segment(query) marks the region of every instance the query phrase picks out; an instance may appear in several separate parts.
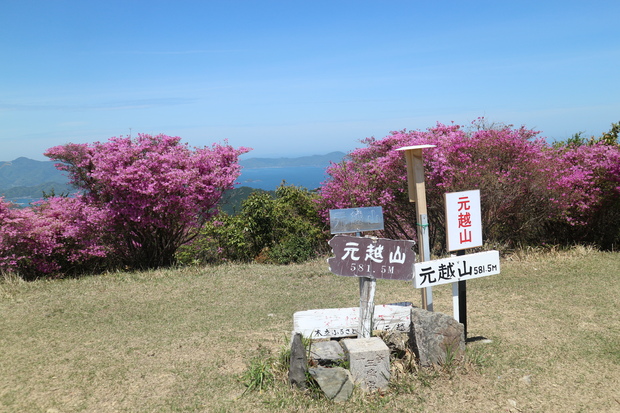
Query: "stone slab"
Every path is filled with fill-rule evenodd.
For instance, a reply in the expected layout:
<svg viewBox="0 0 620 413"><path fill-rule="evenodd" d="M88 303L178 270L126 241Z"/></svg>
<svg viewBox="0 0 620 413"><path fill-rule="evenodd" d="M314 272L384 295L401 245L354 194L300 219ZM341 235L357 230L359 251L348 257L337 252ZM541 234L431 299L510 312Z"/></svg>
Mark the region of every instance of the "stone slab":
<svg viewBox="0 0 620 413"><path fill-rule="evenodd" d="M359 307L346 308L316 309L296 312L293 316L294 332L299 333L308 338L317 339L348 337L357 336L360 322L359 317ZM410 332L411 316L411 306L389 305L376 305L373 314L373 330Z"/></svg>
<svg viewBox="0 0 620 413"><path fill-rule="evenodd" d="M325 368L321 366L309 369L310 374L317 382L327 398L339 402L346 401L351 396L354 386L350 372L342 367Z"/></svg>
<svg viewBox="0 0 620 413"><path fill-rule="evenodd" d="M336 341L321 341L319 342L312 342L310 349L310 357L320 365L324 366L337 364L346 360L345 352L341 345Z"/></svg>
<svg viewBox="0 0 620 413"><path fill-rule="evenodd" d="M305 389L306 387L306 374L308 370L307 363L306 349L303 343L301 334L295 334L291 343L291 351L289 373L288 377L290 385Z"/></svg>

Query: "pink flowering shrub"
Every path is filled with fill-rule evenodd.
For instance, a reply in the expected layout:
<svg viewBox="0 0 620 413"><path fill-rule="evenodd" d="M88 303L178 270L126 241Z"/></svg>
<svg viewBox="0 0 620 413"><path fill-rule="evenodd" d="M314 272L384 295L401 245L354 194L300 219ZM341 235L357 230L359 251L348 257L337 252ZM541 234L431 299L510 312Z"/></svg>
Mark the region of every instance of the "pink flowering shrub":
<svg viewBox="0 0 620 413"><path fill-rule="evenodd" d="M385 229L382 235L387 237L415 239L415 207L408 199L404 154L395 149L405 146L431 144L437 147L424 150L426 192L432 244L439 250L445 246L443 193L480 188L483 217L483 229L486 241L511 244L550 241L553 227L560 222L584 220L583 212L592 207L601 191L606 191L599 181L586 178L594 174L602 174L602 159L613 164L618 149L609 149L598 157L591 152L577 162L571 152L553 148L533 130L502 125L488 128L479 120L468 130L458 125L438 125L425 131L406 131L394 132L382 139L369 138L362 141L367 146L355 150L341 163L332 165L328 170L330 176L321 189L323 213L326 217L327 210L360 206L382 206L384 210ZM609 183L614 180L609 176L604 181ZM620 176L616 171L609 175Z"/></svg>
<svg viewBox="0 0 620 413"><path fill-rule="evenodd" d="M565 188L574 192L573 203L566 208L565 219L570 228L559 228L564 231L562 235L575 242L594 243L606 249L617 247L620 242L620 146L612 142L607 143L604 139L588 144L559 147L558 152L567 166L565 172L560 178L560 184Z"/></svg>
<svg viewBox="0 0 620 413"><path fill-rule="evenodd" d="M240 170L237 156L250 150L246 148L235 149L228 145L214 145L210 148L191 148L180 142L180 138L163 135L154 136L141 134L137 138L121 137L91 144L70 144L54 147L47 151L46 156L60 162L56 167L69 173L70 181L83 192L75 201L91 216L103 217L104 226L97 227L106 248L125 265L142 268L150 268L171 265L174 261L176 251L180 246L194 238L205 223L217 213L217 204L225 190L232 188ZM83 224L92 223L88 218Z"/></svg>
<svg viewBox="0 0 620 413"><path fill-rule="evenodd" d="M53 237L48 225L40 225L34 212L30 209L22 209L12 208L11 204L0 198L0 270L18 272L26 277L32 277L37 271L48 273L57 270L57 266L47 261L45 257L54 250L57 245Z"/></svg>
<svg viewBox="0 0 620 413"><path fill-rule="evenodd" d="M69 198L53 198L32 208L14 208L9 204L0 199L0 270L17 273L25 279L32 279L53 274L77 272L95 268L106 255L107 251L103 244L100 229L105 220L100 211L84 206L79 199Z"/></svg>

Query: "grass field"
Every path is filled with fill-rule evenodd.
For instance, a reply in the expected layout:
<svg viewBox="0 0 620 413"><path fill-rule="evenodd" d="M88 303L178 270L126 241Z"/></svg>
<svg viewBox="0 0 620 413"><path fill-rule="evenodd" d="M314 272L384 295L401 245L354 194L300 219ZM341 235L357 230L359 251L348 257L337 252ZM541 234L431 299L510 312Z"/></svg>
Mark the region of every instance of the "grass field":
<svg viewBox="0 0 620 413"><path fill-rule="evenodd" d="M502 274L468 282L468 336L490 338L490 343L479 340L467 344L468 361L449 369L428 369L400 375L388 393L367 395L356 390L349 403L335 404L315 395L290 390L279 373L273 386L262 392L248 392L241 377L258 354L272 353L275 360L287 343L295 310L358 306L359 292L356 279L329 274L324 260L294 266L240 265L130 273L113 273L79 279L25 282L5 276L0 282L0 412L201 412L272 411L509 412L620 412L620 254L578 248L564 252L517 254L502 259ZM378 280L376 304L410 300L419 306L420 292L406 282ZM435 310L451 314L450 286L434 288Z"/></svg>

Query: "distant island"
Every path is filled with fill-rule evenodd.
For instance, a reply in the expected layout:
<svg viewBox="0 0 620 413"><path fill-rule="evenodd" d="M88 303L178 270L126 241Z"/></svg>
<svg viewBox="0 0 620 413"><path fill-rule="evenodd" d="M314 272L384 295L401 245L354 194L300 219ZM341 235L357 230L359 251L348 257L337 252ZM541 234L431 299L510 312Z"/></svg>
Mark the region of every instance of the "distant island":
<svg viewBox="0 0 620 413"><path fill-rule="evenodd" d="M317 155L289 158L285 157L277 158L250 158L239 162L242 167L247 168L263 168L286 167L324 167L329 166L332 162L336 163L341 161L346 154L343 152L332 152L325 155Z"/></svg>

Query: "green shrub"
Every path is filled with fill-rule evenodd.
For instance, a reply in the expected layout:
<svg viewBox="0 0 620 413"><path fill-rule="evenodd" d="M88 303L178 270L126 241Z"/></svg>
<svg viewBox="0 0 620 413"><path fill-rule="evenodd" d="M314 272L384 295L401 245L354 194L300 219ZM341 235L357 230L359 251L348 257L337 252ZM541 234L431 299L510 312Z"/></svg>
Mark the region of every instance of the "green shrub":
<svg viewBox="0 0 620 413"><path fill-rule="evenodd" d="M211 263L226 261L246 262L256 260L261 262L281 264L300 263L327 252L328 233L326 224L319 218L315 194L302 187L281 185L275 192L275 196L265 192L253 192L242 204L241 211L236 215L220 213L214 221L205 225L199 237L182 248L178 255L179 261L186 264Z"/></svg>

